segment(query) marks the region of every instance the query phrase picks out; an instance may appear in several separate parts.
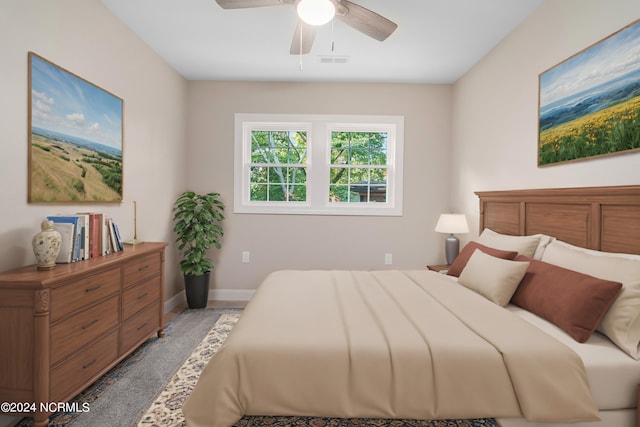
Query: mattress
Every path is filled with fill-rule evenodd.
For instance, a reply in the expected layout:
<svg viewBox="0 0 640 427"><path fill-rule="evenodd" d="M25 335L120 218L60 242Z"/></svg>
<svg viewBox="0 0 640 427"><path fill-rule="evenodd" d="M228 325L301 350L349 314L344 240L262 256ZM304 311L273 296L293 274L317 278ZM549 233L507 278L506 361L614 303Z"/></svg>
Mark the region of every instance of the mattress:
<svg viewBox="0 0 640 427"><path fill-rule="evenodd" d="M594 401L600 410L612 410L632 408L636 407L637 392L640 379L640 362L635 360L615 346L607 337L597 332L592 335L587 342L581 344L577 342L564 332L554 325L521 308L511 305L507 308L518 316L531 323L575 351L583 361Z"/></svg>

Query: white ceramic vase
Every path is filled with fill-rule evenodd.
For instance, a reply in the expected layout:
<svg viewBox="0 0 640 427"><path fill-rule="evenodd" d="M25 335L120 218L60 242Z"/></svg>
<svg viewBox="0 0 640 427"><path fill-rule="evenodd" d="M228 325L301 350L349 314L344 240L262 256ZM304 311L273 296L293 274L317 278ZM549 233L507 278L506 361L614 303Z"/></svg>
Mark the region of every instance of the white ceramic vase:
<svg viewBox="0 0 640 427"><path fill-rule="evenodd" d="M61 245L61 234L55 230L53 221L48 221L46 220L41 222L41 231L34 236L32 240L32 246L36 259L38 270L46 270L55 268L56 264L56 259L59 253Z"/></svg>

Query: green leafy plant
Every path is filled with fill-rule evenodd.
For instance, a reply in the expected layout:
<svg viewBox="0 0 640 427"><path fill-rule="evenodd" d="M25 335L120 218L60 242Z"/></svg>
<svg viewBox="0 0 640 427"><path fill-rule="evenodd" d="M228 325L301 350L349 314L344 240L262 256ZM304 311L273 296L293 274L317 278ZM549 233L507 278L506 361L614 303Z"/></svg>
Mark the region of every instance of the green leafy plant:
<svg viewBox="0 0 640 427"><path fill-rule="evenodd" d="M220 239L223 235L223 230L220 224L223 219L224 204L219 199L219 193L197 194L188 190L178 197L174 205L174 217L175 225L173 230L177 235L176 243L183 256L180 265L183 275L202 275L214 268L213 262L206 257L207 251L212 245L219 249L221 246Z"/></svg>

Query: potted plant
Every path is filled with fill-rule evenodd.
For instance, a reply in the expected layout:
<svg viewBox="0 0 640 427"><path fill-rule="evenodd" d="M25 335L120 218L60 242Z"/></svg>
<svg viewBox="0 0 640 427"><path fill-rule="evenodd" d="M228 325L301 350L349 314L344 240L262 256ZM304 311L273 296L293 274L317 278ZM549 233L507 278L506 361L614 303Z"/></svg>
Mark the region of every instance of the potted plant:
<svg viewBox="0 0 640 427"><path fill-rule="evenodd" d="M210 272L214 267L213 262L207 258L207 251L213 245L220 250L221 244L220 239L223 235L223 230L220 223L224 218L223 214L224 206L217 193L197 194L189 190L181 194L176 200L174 207L174 217L175 225L173 230L177 235L176 242L183 258L180 262L180 267L183 273L185 281L185 291L189 308L201 308L206 307L209 289Z"/></svg>

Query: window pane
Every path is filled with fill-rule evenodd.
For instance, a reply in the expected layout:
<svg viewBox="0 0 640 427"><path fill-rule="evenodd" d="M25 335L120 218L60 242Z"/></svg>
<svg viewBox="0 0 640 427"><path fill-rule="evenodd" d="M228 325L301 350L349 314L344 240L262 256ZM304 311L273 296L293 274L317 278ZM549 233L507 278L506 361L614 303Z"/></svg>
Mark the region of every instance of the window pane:
<svg viewBox="0 0 640 427"><path fill-rule="evenodd" d="M285 194L284 190L282 186L278 184L271 184L268 186L269 196L269 201L285 201Z"/></svg>
<svg viewBox="0 0 640 427"><path fill-rule="evenodd" d="M350 184L356 184L360 183L360 184L364 183L364 184L368 183L369 179L369 168L350 168Z"/></svg>
<svg viewBox="0 0 640 427"><path fill-rule="evenodd" d="M386 184L380 184L372 182L370 188L369 198L369 202L379 202L383 203L387 201L387 188Z"/></svg>
<svg viewBox="0 0 640 427"><path fill-rule="evenodd" d="M266 184L250 184L250 201L267 201L268 193Z"/></svg>
<svg viewBox="0 0 640 427"><path fill-rule="evenodd" d="M385 168L374 168L370 170L370 178L372 182L379 183L386 183L387 173L387 169Z"/></svg>
<svg viewBox="0 0 640 427"><path fill-rule="evenodd" d="M289 132L289 143L288 162L286 163L293 164L306 164L307 160L307 137L306 132Z"/></svg>
<svg viewBox="0 0 640 427"><path fill-rule="evenodd" d="M266 167L258 166L250 168L250 200L255 201L306 201L307 187L307 173L305 167L293 167L289 168L275 167Z"/></svg>
<svg viewBox="0 0 640 427"><path fill-rule="evenodd" d="M338 164L369 165L385 165L387 162L387 148L388 136L386 132L337 132L333 131L331 139L331 164Z"/></svg>
<svg viewBox="0 0 640 427"><path fill-rule="evenodd" d="M379 150L373 150L371 151L370 164L373 165L386 165L387 163L387 150L385 149L381 149Z"/></svg>
<svg viewBox="0 0 640 427"><path fill-rule="evenodd" d="M349 185L341 185L331 185L330 188L329 201L333 203L342 203L359 202L360 198L359 193L350 191Z"/></svg>
<svg viewBox="0 0 640 427"><path fill-rule="evenodd" d="M304 202L307 200L306 196L307 196L306 192L307 192L306 186L302 186L298 185L300 186L295 186L295 188L292 188L293 192L291 194L290 192L290 197L289 201L292 202Z"/></svg>
<svg viewBox="0 0 640 427"><path fill-rule="evenodd" d="M250 182L253 183L266 183L267 181L267 168L259 166L260 167L251 167L250 170Z"/></svg>
<svg viewBox="0 0 640 427"><path fill-rule="evenodd" d="M331 184L338 184L349 185L349 177L348 168L331 168L330 176L330 180Z"/></svg>
<svg viewBox="0 0 640 427"><path fill-rule="evenodd" d="M307 136L306 132L300 131L257 131L255 130L251 132L251 163L258 163L297 164L304 164L307 160Z"/></svg>
<svg viewBox="0 0 640 427"><path fill-rule="evenodd" d="M387 185L386 180L387 172L387 168L351 168L347 167L341 168L331 168L330 179L330 193L329 200L332 202L387 202Z"/></svg>
<svg viewBox="0 0 640 427"><path fill-rule="evenodd" d="M268 182L271 183L277 183L283 181L282 168L280 167L268 167L270 168L266 168L268 172Z"/></svg>
<svg viewBox="0 0 640 427"><path fill-rule="evenodd" d="M330 174L330 202L386 202L387 196L387 169L376 167L371 168L366 166L387 166L387 152L388 136L386 132L339 132L333 131L331 135L331 164L338 164L349 165L343 168L332 168Z"/></svg>
<svg viewBox="0 0 640 427"><path fill-rule="evenodd" d="M356 184L351 186L351 191L357 193L359 196L359 202L386 202L386 195L387 187L385 183L378 183L371 181L373 182L364 182Z"/></svg>
<svg viewBox="0 0 640 427"><path fill-rule="evenodd" d="M349 159L349 152L347 148L335 148L331 150L331 164L347 164Z"/></svg>
<svg viewBox="0 0 640 427"><path fill-rule="evenodd" d="M380 132L376 133L370 133L370 152L371 158L370 165L383 165L387 164L387 149L388 137L386 132Z"/></svg>

